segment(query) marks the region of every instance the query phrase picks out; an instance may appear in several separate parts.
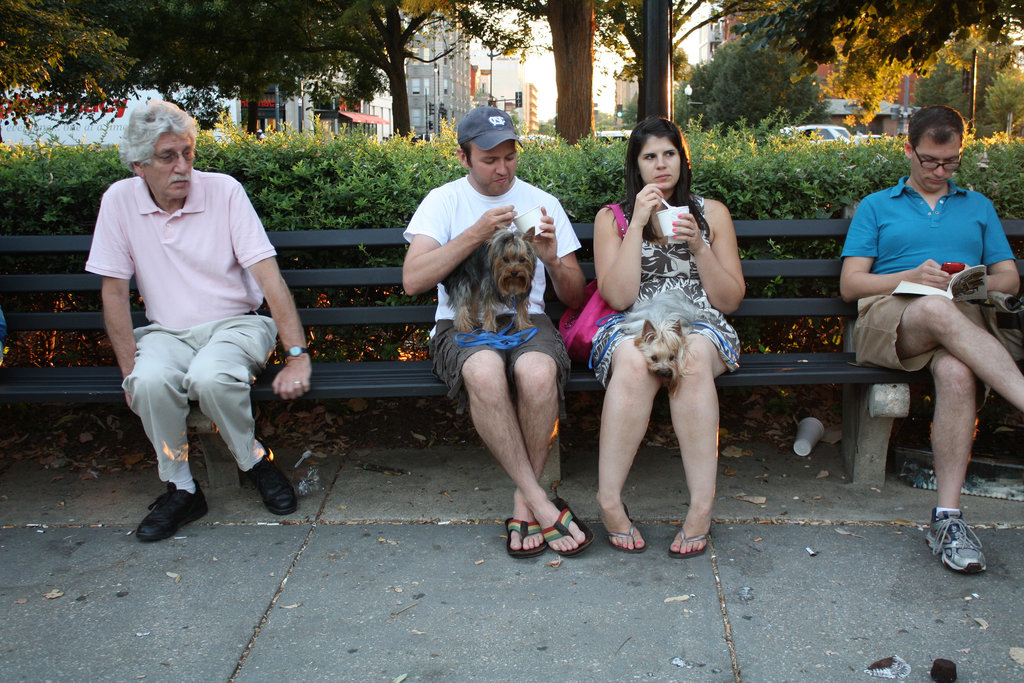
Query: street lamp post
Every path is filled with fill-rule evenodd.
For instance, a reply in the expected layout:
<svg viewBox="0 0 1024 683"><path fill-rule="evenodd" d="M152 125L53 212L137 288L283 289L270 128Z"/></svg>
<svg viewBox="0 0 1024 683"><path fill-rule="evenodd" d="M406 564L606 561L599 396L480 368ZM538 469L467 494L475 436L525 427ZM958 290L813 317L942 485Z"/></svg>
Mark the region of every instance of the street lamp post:
<svg viewBox="0 0 1024 683"><path fill-rule="evenodd" d="M430 139L433 139L439 131L439 120L440 122L438 103L439 77L439 66L435 61L434 66L434 78L435 82L434 93L434 113L433 117L434 121L434 132Z"/></svg>
<svg viewBox="0 0 1024 683"><path fill-rule="evenodd" d="M686 126L687 128L690 120L690 99L693 92L692 86L688 83L684 86L685 104L685 117Z"/></svg>

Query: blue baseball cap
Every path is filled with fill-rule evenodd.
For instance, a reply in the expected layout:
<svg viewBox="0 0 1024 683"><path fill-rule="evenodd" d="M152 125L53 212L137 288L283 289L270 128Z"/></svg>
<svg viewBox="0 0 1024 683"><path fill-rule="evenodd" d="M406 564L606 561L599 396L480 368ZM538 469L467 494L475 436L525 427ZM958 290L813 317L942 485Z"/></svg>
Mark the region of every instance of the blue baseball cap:
<svg viewBox="0 0 1024 683"><path fill-rule="evenodd" d="M507 140L513 140L518 141L518 135L514 124L508 113L493 107L483 106L472 110L461 120L458 126L458 143L462 145L472 142L483 150L491 150Z"/></svg>

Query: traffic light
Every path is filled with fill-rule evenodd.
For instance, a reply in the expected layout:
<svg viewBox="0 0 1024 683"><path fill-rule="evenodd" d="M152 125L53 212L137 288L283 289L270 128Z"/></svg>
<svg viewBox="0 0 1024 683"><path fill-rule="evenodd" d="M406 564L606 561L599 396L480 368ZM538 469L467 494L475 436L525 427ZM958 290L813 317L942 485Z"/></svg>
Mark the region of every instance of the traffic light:
<svg viewBox="0 0 1024 683"><path fill-rule="evenodd" d="M523 105L523 91L515 91L515 107L520 109Z"/></svg>
<svg viewBox="0 0 1024 683"><path fill-rule="evenodd" d="M440 103L442 104L439 104L439 114L442 119L446 119L447 117L447 111L446 106L444 103Z"/></svg>
<svg viewBox="0 0 1024 683"><path fill-rule="evenodd" d="M433 117L435 112L435 108L433 103L428 103L428 116Z"/></svg>
<svg viewBox="0 0 1024 683"><path fill-rule="evenodd" d="M616 118L622 118L623 116L623 104L619 103L617 104L616 105L615 114Z"/></svg>

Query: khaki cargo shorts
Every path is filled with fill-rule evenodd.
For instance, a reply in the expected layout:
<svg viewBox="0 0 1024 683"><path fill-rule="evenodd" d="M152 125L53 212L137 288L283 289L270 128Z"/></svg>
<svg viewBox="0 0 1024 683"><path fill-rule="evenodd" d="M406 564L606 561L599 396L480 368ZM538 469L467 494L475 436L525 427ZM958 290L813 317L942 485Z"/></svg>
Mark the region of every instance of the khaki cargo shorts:
<svg viewBox="0 0 1024 683"><path fill-rule="evenodd" d="M938 355L948 353L945 349L939 348L908 358L899 358L896 349L897 331L905 309L919 297L903 295L878 295L863 298L858 301L858 314L853 337L857 363L863 365L910 371L916 371L925 367ZM959 301L956 306L969 319L983 329L988 329L979 306Z"/></svg>

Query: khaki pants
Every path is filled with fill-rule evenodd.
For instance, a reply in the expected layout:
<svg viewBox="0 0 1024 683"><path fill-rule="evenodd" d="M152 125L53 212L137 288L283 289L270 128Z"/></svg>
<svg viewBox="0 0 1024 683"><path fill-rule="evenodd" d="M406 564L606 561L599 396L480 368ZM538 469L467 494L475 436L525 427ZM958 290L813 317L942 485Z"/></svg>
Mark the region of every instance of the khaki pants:
<svg viewBox="0 0 1024 683"><path fill-rule="evenodd" d="M186 424L190 400L198 401L201 411L216 424L220 435L242 469L246 471L253 466L254 426L250 397L251 385L276 345L277 329L272 319L257 315L242 315L181 330L168 329L155 324L134 330L137 346L134 369L121 385L131 397L130 408L139 416L157 455L160 479L168 482L184 467L188 467L188 447Z"/></svg>

